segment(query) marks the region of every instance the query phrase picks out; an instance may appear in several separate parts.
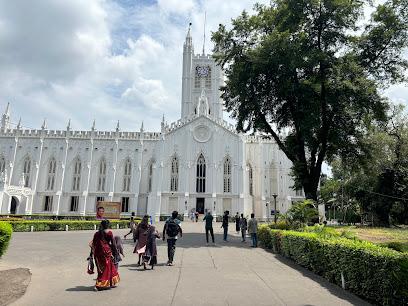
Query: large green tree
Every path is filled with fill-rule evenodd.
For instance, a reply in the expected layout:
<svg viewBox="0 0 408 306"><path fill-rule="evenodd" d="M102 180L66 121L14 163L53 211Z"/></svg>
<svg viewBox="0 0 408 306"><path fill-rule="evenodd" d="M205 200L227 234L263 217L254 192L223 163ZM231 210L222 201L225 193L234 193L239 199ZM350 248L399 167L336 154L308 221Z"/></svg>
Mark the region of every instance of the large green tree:
<svg viewBox="0 0 408 306"><path fill-rule="evenodd" d="M342 186L346 198L354 199L360 204L361 210L374 215L374 222L378 225L389 225L390 221L399 224L403 223L408 225L408 117L401 107L395 106L390 110L388 123L377 125L371 125L364 140L366 155L357 157L349 156L332 161L333 179Z"/></svg>
<svg viewBox="0 0 408 306"><path fill-rule="evenodd" d="M385 120L388 103L381 93L385 85L404 80L404 69L408 67L407 62L400 53L407 46L408 12L408 0L390 0L374 8L370 19L365 22L364 13L371 1L355 0L275 0L268 6L256 5L254 16L244 12L232 22L232 28L228 29L222 24L212 36L215 58L224 68L227 79L225 85L221 89L226 108L237 121L237 130L244 132L252 131L273 139L292 162L296 187L302 186L307 198L317 200L317 190L323 162L339 155L361 154L361 140L365 133L365 125L368 121Z"/></svg>

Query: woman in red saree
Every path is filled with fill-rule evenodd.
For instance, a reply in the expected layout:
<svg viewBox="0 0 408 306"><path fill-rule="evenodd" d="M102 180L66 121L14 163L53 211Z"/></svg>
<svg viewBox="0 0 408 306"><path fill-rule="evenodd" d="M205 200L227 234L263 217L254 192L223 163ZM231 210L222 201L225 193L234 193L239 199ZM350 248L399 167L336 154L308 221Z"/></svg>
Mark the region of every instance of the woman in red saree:
<svg viewBox="0 0 408 306"><path fill-rule="evenodd" d="M100 290L104 289L108 289L116 286L120 279L116 268L113 261L113 255L112 250L116 251L116 247L114 245L113 235L109 229L109 220L102 220L99 231L95 233L93 238L92 245L93 254L95 261L98 273L97 282L96 280L95 289Z"/></svg>

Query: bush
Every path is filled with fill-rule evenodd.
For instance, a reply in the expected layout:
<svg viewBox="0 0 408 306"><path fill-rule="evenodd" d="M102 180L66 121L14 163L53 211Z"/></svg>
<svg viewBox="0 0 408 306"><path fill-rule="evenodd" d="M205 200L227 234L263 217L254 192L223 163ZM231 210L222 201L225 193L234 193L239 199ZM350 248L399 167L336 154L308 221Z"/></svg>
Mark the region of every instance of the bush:
<svg viewBox="0 0 408 306"><path fill-rule="evenodd" d="M5 253L9 244L10 238L11 240L12 230L12 226L8 223L4 222L0 222L0 257Z"/></svg>
<svg viewBox="0 0 408 306"><path fill-rule="evenodd" d="M269 228L274 229L286 230L293 229L291 225L287 222L283 220L281 220L275 223L272 223L268 224Z"/></svg>
<svg viewBox="0 0 408 306"><path fill-rule="evenodd" d="M29 221L26 220L22 221L11 221L9 222L15 232L26 232L31 231L31 225L34 231L65 231L66 226L67 224L70 230L94 230L94 226L98 227L101 222L96 220L92 221L81 221L59 220L58 221L52 220L35 220ZM129 220L110 220L111 228L115 229L119 224L119 228L128 228L129 224Z"/></svg>
<svg viewBox="0 0 408 306"><path fill-rule="evenodd" d="M320 275L338 285L342 285L341 277L343 273L346 283L346 289L376 304L389 305L406 305L408 301L408 255L364 241L352 240L339 237L324 238L313 232L301 232L270 229L266 226L259 226L259 240L264 247L269 248Z"/></svg>

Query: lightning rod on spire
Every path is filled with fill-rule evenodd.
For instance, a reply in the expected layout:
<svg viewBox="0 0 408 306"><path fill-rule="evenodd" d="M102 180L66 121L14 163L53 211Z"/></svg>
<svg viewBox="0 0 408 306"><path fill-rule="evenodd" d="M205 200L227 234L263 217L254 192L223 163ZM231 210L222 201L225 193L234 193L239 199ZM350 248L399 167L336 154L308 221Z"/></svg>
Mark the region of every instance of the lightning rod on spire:
<svg viewBox="0 0 408 306"><path fill-rule="evenodd" d="M205 36L206 29L205 31L206 25L206 12L205 10L204 22L204 26L203 41L203 46L202 55L205 55L205 45L206 35Z"/></svg>

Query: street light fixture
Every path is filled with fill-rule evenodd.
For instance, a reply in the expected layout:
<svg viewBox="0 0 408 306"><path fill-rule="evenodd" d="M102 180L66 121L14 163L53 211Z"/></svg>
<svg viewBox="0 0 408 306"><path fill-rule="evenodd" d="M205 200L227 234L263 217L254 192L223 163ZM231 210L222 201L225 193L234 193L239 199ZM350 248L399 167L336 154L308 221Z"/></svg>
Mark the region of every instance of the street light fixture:
<svg viewBox="0 0 408 306"><path fill-rule="evenodd" d="M273 194L272 195L274 199L274 221L276 225L277 222L277 208L276 199L278 195L275 193Z"/></svg>

